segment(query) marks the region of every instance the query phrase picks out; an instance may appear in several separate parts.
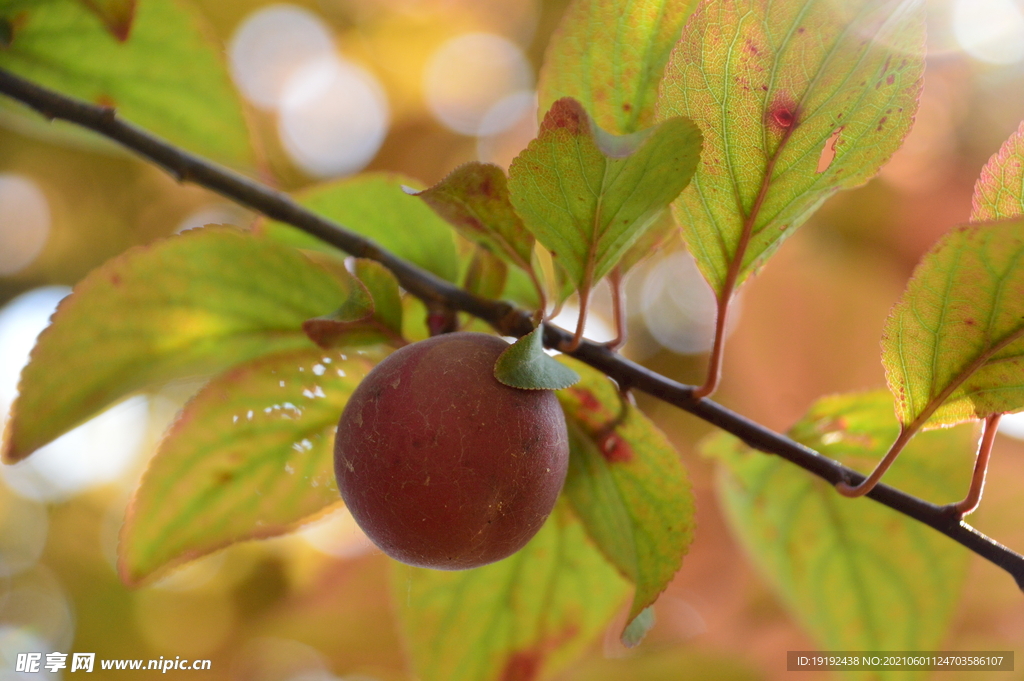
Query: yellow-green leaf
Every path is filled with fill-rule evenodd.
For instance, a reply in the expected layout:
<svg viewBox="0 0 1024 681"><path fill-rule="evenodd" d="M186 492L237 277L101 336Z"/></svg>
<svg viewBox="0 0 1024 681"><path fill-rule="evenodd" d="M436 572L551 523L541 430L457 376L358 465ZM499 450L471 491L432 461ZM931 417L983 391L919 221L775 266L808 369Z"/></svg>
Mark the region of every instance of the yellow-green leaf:
<svg viewBox="0 0 1024 681"><path fill-rule="evenodd" d="M41 334L22 377L5 435L3 458L9 462L19 460L130 393L175 378L206 375L262 355L290 349L314 347L302 331L302 322L333 310L348 296L343 282L289 247L227 228L209 226L129 250L88 274L59 306L51 325Z"/></svg>
<svg viewBox="0 0 1024 681"><path fill-rule="evenodd" d="M721 462L718 490L730 525L768 582L823 650L934 650L941 647L964 584L970 554L936 531L866 498L848 499L837 494L831 485L777 457L754 451L732 436L722 433L705 440L703 450ZM820 399L789 433L795 440L844 463L866 470L873 466L897 436L900 427L892 417L892 396L883 390L866 393L834 396ZM962 497L969 481L976 432L967 427L922 433L911 442L889 473L890 483L935 503L947 503ZM891 672L881 678L902 679L913 678L910 672Z"/></svg>
<svg viewBox="0 0 1024 681"><path fill-rule="evenodd" d="M547 678L585 650L607 624L628 593L628 585L590 543L580 523L564 505L560 504L530 543L514 555L496 563L471 570L444 572L394 564L394 595L415 670L423 681L508 681Z"/></svg>
<svg viewBox="0 0 1024 681"><path fill-rule="evenodd" d="M411 262L451 282L456 282L459 270L452 228L422 202L404 191L405 186L419 187L420 183L408 177L392 173L368 173L314 186L297 194L295 198L305 207L357 233L367 237L395 255ZM274 239L301 248L337 253L336 249L296 228L272 221L260 226Z"/></svg>
<svg viewBox="0 0 1024 681"><path fill-rule="evenodd" d="M595 542L622 573L637 585L629 617L631 621L656 600L677 572L694 536L694 506L689 479L676 450L656 426L635 407L624 405L611 381L595 369L562 355L558 358L583 377L580 383L558 393L570 430L570 463L565 492Z"/></svg>
<svg viewBox="0 0 1024 681"><path fill-rule="evenodd" d="M896 399L897 415L906 428L939 427L1024 408L1024 217L1000 221L959 226L942 238L918 265L900 301L894 306L885 324L882 345L887 382Z"/></svg>
<svg viewBox="0 0 1024 681"><path fill-rule="evenodd" d="M896 150L911 127L922 82L924 50L924 12L919 0L708 0L692 14L666 68L658 103L659 117L690 116L705 134L705 147L690 189L684 192L673 206L689 247L706 279L719 296L731 294L824 200L840 189L855 187L867 181Z"/></svg>
<svg viewBox="0 0 1024 681"><path fill-rule="evenodd" d="M238 541L280 535L324 508L340 502L333 466L334 431L348 397L379 357L313 348L272 355L243 364L212 380L188 403L163 440L132 499L119 544L119 571L126 582L134 585L172 566Z"/></svg>
<svg viewBox="0 0 1024 681"><path fill-rule="evenodd" d="M114 107L122 117L186 148L230 165L248 167L253 160L249 134L241 103L229 77L221 48L206 38L209 32L194 9L173 0L146 0L138 4L129 38L122 41L110 33L99 17L77 0L53 0L35 4L12 19L13 37L9 47L0 51L0 66L26 78L96 104ZM90 0L90 6L113 9L121 0ZM110 16L123 27L123 14ZM5 16L8 8L0 8L0 16Z"/></svg>
<svg viewBox="0 0 1024 681"><path fill-rule="evenodd" d="M972 221L985 221L1018 216L1024 214L1024 122L1018 128L984 166L975 185L973 199Z"/></svg>
<svg viewBox="0 0 1024 681"><path fill-rule="evenodd" d="M658 86L670 54L688 17L698 3L694 0L576 0L566 11L548 46L540 74L538 93L541 112L545 112L561 97L572 97L580 101L601 128L616 134L628 134L653 125Z"/></svg>
<svg viewBox="0 0 1024 681"><path fill-rule="evenodd" d="M671 118L652 128L626 136L614 136L599 129L577 101L567 98L556 101L545 117L538 137L511 163L509 183L513 204L528 228L551 253L583 297L617 264L625 252L653 223L690 180L700 152L701 134L686 118Z"/></svg>

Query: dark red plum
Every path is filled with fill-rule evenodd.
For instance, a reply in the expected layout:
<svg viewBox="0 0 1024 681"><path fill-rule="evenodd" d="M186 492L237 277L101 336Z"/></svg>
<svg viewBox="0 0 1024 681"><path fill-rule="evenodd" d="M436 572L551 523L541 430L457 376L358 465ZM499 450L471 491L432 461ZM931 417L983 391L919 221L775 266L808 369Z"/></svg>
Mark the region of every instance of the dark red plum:
<svg viewBox="0 0 1024 681"><path fill-rule="evenodd" d="M500 338L480 333L451 333L431 338L397 350L372 370L352 395L340 419L335 446L335 470L341 495L359 525L379 548L393 558L412 565L447 570L472 568L505 558L523 547L542 525L553 508L564 481L568 462L568 439L563 412L553 391L513 389L493 378L494 362L508 344Z"/></svg>

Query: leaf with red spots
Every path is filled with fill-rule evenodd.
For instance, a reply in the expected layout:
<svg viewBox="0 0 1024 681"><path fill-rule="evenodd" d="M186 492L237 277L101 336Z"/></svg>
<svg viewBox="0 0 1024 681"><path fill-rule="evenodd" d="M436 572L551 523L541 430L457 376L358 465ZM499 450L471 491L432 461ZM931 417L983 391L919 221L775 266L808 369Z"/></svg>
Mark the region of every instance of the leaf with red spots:
<svg viewBox="0 0 1024 681"><path fill-rule="evenodd" d="M972 222L1014 217L1024 214L1024 123L1022 123L983 168L974 189L973 201Z"/></svg>
<svg viewBox="0 0 1024 681"><path fill-rule="evenodd" d="M628 594L628 585L589 540L581 524L564 502L558 504L538 534L521 551L497 563L465 571L435 571L394 563L393 595L417 676L425 681L535 681L549 677L574 659L603 631Z"/></svg>
<svg viewBox="0 0 1024 681"><path fill-rule="evenodd" d="M777 457L755 451L730 434L718 433L702 442L703 453L720 463L717 478L718 498L734 535L782 601L823 650L931 650L942 646L966 579L970 554L919 522L891 511L870 499L844 499L831 486ZM825 455L861 470L869 470L899 434L891 397L886 390L822 397L789 432L791 438ZM963 427L926 432L911 442L889 474L894 485L938 505L963 496L977 439L977 429ZM907 672L896 672L889 679L905 679Z"/></svg>
<svg viewBox="0 0 1024 681"><path fill-rule="evenodd" d="M698 3L694 0L636 0L626 3L616 0L576 0L566 11L548 45L540 75L538 90L540 111L545 112L561 97L574 97L592 115L597 125L615 134L629 134L653 125L658 87L668 58L688 17Z"/></svg>
<svg viewBox="0 0 1024 681"><path fill-rule="evenodd" d="M119 571L124 582L135 585L171 567L241 540L281 535L326 508L340 502L333 466L334 432L347 399L380 357L359 352L327 351L314 348L271 355L243 364L212 380L185 407L161 443L131 501L119 545Z"/></svg>
<svg viewBox="0 0 1024 681"><path fill-rule="evenodd" d="M509 183L512 203L529 230L553 253L554 260L564 271L570 283L579 291L584 304L593 286L610 271L688 183L699 156L701 134L688 118L674 117L657 126L626 136L611 135L596 126L580 103L568 97L555 102L546 115L538 137L511 163Z"/></svg>
<svg viewBox="0 0 1024 681"><path fill-rule="evenodd" d="M51 325L40 335L21 380L11 419L4 431L3 456L7 462L19 460L132 392L177 378L208 375L256 357L284 350L315 347L302 331L302 322L335 309L347 296L345 283L290 247L222 226L191 230L147 246L135 247L88 274L59 306Z"/></svg>
<svg viewBox="0 0 1024 681"><path fill-rule="evenodd" d="M128 39L136 10L137 0L79 0L84 6L100 18L106 28L117 40L123 42Z"/></svg>
<svg viewBox="0 0 1024 681"><path fill-rule="evenodd" d="M689 480L678 453L658 428L634 406L627 406L610 380L591 367L563 355L558 359L573 368L582 378L581 383L557 393L566 414L570 437L570 463L565 492L590 534L604 553L637 587L629 617L630 623L653 603L678 571L694 535L694 507ZM633 635L629 641L638 642Z"/></svg>
<svg viewBox="0 0 1024 681"><path fill-rule="evenodd" d="M672 206L690 250L720 300L726 300L823 201L839 190L855 187L870 179L901 144L913 121L922 81L924 52L924 12L917 0L779 0L708 0L693 13L668 62L658 101L658 117L690 116L705 134L705 149L691 185ZM818 165L826 148L835 154L823 168Z"/></svg>
<svg viewBox="0 0 1024 681"><path fill-rule="evenodd" d="M18 16L10 46L0 51L0 66L25 78L90 102L115 107L118 115L180 146L234 167L249 168L253 165L253 150L241 102L229 76L221 45L214 43L201 15L187 3L169 0L117 0L52 0L31 3ZM49 135L54 133L28 117L25 123ZM62 136L85 134L68 127L61 127ZM0 18L13 10L6 5L0 9ZM89 133L91 144L97 139Z"/></svg>
<svg viewBox="0 0 1024 681"><path fill-rule="evenodd" d="M900 301L894 306L886 322L882 340L883 357L888 385L896 398L897 414L905 429L933 428L1024 409L1024 222L1022 217L999 221L958 226L939 241L918 265Z"/></svg>
<svg viewBox="0 0 1024 681"><path fill-rule="evenodd" d="M529 274L538 290L540 286L534 268L534 239L514 210L510 200L508 185L504 171L496 165L473 162L458 167L438 184L416 194L464 237L484 247L507 262Z"/></svg>

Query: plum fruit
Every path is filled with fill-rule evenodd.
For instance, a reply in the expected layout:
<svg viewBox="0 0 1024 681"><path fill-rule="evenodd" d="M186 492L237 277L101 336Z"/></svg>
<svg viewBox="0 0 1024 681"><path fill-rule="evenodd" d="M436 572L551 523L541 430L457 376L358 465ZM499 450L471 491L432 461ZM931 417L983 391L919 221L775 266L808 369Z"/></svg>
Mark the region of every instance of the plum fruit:
<svg viewBox="0 0 1024 681"><path fill-rule="evenodd" d="M466 569L497 561L519 550L538 531L553 508L568 470L568 438L563 412L552 390L523 390L502 385L492 375L495 361L508 344L500 338L480 333L459 332L441 335L401 348L375 367L352 394L339 421L333 459L340 493L358 524L379 548L394 559L413 565L445 570Z"/></svg>

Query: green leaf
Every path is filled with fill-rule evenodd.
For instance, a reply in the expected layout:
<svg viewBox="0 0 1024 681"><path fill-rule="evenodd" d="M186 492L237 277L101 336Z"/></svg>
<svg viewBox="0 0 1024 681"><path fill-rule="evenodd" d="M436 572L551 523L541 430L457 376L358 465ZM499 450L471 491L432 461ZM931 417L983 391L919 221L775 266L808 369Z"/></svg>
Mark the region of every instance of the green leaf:
<svg viewBox="0 0 1024 681"><path fill-rule="evenodd" d="M212 380L188 403L162 441L131 501L119 545L119 572L126 583L137 584L174 565L199 557L236 541L280 535L340 500L333 468L334 431L349 395L373 366L376 356L313 349L276 354L247 362Z"/></svg>
<svg viewBox="0 0 1024 681"><path fill-rule="evenodd" d="M970 554L934 530L866 498L848 499L837 494L832 486L779 458L755 451L725 433L706 439L703 450L721 462L718 493L731 527L767 579L823 650L935 650L942 644L963 587ZM869 470L886 451L900 430L892 415L892 396L883 390L820 399L789 433L795 440L844 463ZM913 440L889 473L891 484L939 504L961 497L968 483L976 432L968 427L923 433ZM909 679L908 672L895 672L884 678Z"/></svg>
<svg viewBox="0 0 1024 681"><path fill-rule="evenodd" d="M249 134L240 101L230 81L220 47L207 40L207 32L198 15L173 0L149 0L139 3L129 39L122 42L110 34L97 15L75 0L51 0L16 14L12 44L0 53L0 66L28 79L94 103L115 107L124 118L170 141L230 165L248 167L253 163ZM89 4L113 10L120 0L92 0ZM111 15L119 27L125 19Z"/></svg>
<svg viewBox="0 0 1024 681"><path fill-rule="evenodd" d="M631 622L654 602L678 571L694 537L694 507L690 482L676 450L655 425L636 408L631 405L623 415L623 403L611 381L595 369L562 355L558 358L583 376L580 384L557 393L566 414L570 437L570 463L565 492L592 537L602 551L622 573L637 585L629 618Z"/></svg>
<svg viewBox="0 0 1024 681"><path fill-rule="evenodd" d="M566 11L547 48L538 86L540 111L546 111L561 97L574 97L592 115L598 126L616 134L628 134L653 125L658 86L670 54L688 17L698 3L694 0L634 0L624 3L619 0L577 0Z"/></svg>
<svg viewBox="0 0 1024 681"><path fill-rule="evenodd" d="M543 325L522 337L501 353L496 362L494 370L495 378L500 382L511 387L532 390L560 390L579 382L580 376L570 368L545 353L543 343Z"/></svg>
<svg viewBox="0 0 1024 681"><path fill-rule="evenodd" d="M89 273L60 305L50 326L41 334L24 371L5 435L3 455L7 462L17 461L130 393L180 377L206 375L262 355L292 349L313 347L300 328L305 320L336 308L346 296L345 284L291 248L228 228L210 227L188 231L150 245L133 248Z"/></svg>
<svg viewBox="0 0 1024 681"><path fill-rule="evenodd" d="M896 411L901 423L908 429L940 427L1024 408L1024 266L1024 217L1002 221L959 226L942 238L918 265L900 301L894 306L885 324L882 341L882 357L890 390L897 396Z"/></svg>
<svg viewBox="0 0 1024 681"><path fill-rule="evenodd" d="M137 0L79 0L85 7L99 17L102 22L111 35L121 42L127 40L133 22L137 4Z"/></svg>
<svg viewBox="0 0 1024 681"><path fill-rule="evenodd" d="M437 185L416 194L465 238L486 248L509 263L527 272L533 272L533 259L534 239L512 207L506 178L503 170L498 165L470 162L458 167Z"/></svg>
<svg viewBox="0 0 1024 681"><path fill-rule="evenodd" d="M394 173L368 173L314 186L296 195L296 199L305 207L340 224L345 228L367 237L395 255L419 266L450 282L457 282L458 264L451 227L422 202L407 194L401 187L420 185L416 180ZM261 227L272 238L297 247L338 254L338 250L298 229L272 220Z"/></svg>
<svg viewBox="0 0 1024 681"><path fill-rule="evenodd" d="M342 270L351 282L348 297L340 307L327 315L308 320L303 323L303 329L309 338L322 348L349 347L385 343L397 347L407 344L402 335L402 319L403 313L400 289L394 276L382 265L374 261L363 259L354 259L355 278Z"/></svg>
<svg viewBox="0 0 1024 681"><path fill-rule="evenodd" d="M619 262L622 256L689 182L699 155L701 135L691 121L674 117L655 127L623 137L613 136L598 129L579 103L569 98L557 100L545 117L538 137L511 163L509 184L514 207L540 242L550 250L582 297Z"/></svg>
<svg viewBox="0 0 1024 681"><path fill-rule="evenodd" d="M500 297L505 290L508 277L508 268L504 261L485 248L476 247L470 260L464 279L463 287L468 291L482 297L494 299Z"/></svg>
<svg viewBox="0 0 1024 681"><path fill-rule="evenodd" d="M446 572L423 569L394 563L394 601L399 605L402 627L416 672L423 681L505 681L535 679L549 676L581 653L607 624L627 594L627 585L588 540L579 522L564 505L558 505L538 534L521 551L506 559L474 570Z"/></svg>
<svg viewBox="0 0 1024 681"><path fill-rule="evenodd" d="M720 298L739 286L827 198L840 189L856 187L868 180L901 144L912 123L922 82L924 49L924 12L918 0L784 0L770 3L759 0L709 0L692 14L667 66L659 97L659 117L689 115L705 133L705 147L690 190L683 193L673 207L686 241L704 275ZM827 165L826 147L836 153Z"/></svg>
<svg viewBox="0 0 1024 681"><path fill-rule="evenodd" d="M1024 214L1024 122L1018 128L984 166L974 189L971 221L975 222L1014 217Z"/></svg>

